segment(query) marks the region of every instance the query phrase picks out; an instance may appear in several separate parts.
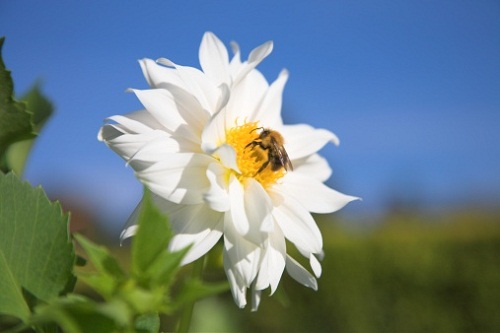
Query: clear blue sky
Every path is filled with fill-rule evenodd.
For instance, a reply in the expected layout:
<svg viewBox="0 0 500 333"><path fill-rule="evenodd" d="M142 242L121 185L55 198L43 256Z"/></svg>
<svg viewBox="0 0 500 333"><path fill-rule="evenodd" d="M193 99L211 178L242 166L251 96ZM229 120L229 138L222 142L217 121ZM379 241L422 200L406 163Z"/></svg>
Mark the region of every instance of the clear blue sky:
<svg viewBox="0 0 500 333"><path fill-rule="evenodd" d="M427 207L440 207L469 202L493 205L500 202L500 1L490 1L155 1L54 1L0 1L0 35L6 36L3 52L5 62L12 71L17 94L23 93L38 79L42 79L44 91L56 106L56 113L39 138L26 172L26 178L34 184L41 184L50 191L60 187L86 201L98 214L125 219L141 196L141 187L123 161L96 139L96 134L105 117L137 110L141 106L134 96L124 92L128 87L147 88L137 60L145 57L152 58L167 57L178 63L198 67L198 49L203 33L208 30L215 32L227 46L231 40L237 41L245 54L267 40L274 40L274 51L258 68L272 81L283 67L291 74L284 95L284 119L290 123L307 123L332 130L342 139L340 147L328 147L323 151L335 171L328 184L346 193L363 197L364 201L347 207L346 213L380 211L391 198L416 199Z"/></svg>

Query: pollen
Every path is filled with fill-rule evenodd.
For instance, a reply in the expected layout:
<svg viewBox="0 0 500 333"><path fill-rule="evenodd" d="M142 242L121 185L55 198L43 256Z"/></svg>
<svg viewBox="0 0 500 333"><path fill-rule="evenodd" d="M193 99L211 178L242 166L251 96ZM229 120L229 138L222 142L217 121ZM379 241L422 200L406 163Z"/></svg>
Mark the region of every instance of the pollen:
<svg viewBox="0 0 500 333"><path fill-rule="evenodd" d="M235 149L237 157L237 164L241 172L237 176L242 183L249 178L253 178L259 182L264 188L268 188L274 184L285 175L286 171L283 169L273 171L269 165L259 173L258 172L261 167L268 159L268 154L265 150L258 146L249 146L247 145L259 137L259 126L258 122L247 122L242 125L237 126L230 129L226 132L226 142Z"/></svg>

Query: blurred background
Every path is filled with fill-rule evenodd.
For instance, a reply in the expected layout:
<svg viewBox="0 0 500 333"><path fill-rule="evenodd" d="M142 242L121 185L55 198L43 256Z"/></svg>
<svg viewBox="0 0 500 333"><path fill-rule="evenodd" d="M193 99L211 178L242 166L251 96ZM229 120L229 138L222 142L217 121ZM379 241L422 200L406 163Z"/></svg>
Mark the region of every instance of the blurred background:
<svg viewBox="0 0 500 333"><path fill-rule="evenodd" d="M272 1L233 2L173 1L97 1L48 3L21 0L0 2L0 36L6 37L2 53L5 64L12 72L16 93L20 96L38 82L56 109L34 145L23 176L33 185L41 184L53 199L59 199L73 214L72 227L117 245L120 229L142 195L142 187L124 162L95 137L105 117L134 111L142 107L133 95L125 93L126 88L147 88L137 59L166 57L178 63L198 67L198 48L204 31L212 31L228 46L230 41L238 41L245 58L252 49L268 40L274 40L274 51L258 68L272 82L283 67L291 73L284 94L283 116L286 123L306 123L331 130L341 138L340 147L327 146L322 152L335 171L327 184L343 192L364 198L333 215L316 217L325 237L324 272L318 293L306 290L285 277L278 296L264 299L261 310L255 314L236 309L228 295L201 303L193 330L260 331L337 331L341 332L412 331L500 331L500 264L500 172L500 3L496 1Z"/></svg>

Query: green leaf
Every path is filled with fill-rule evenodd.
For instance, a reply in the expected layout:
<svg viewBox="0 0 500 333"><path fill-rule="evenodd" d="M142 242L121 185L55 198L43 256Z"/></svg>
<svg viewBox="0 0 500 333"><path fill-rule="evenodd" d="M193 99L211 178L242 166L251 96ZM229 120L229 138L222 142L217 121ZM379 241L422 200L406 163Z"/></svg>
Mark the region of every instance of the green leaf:
<svg viewBox="0 0 500 333"><path fill-rule="evenodd" d="M52 103L47 97L42 94L41 89L41 83L37 82L32 86L30 90L21 97L21 100L26 103L28 108L33 114L33 120L35 129L38 133L53 113L54 108Z"/></svg>
<svg viewBox="0 0 500 333"><path fill-rule="evenodd" d="M120 292L119 297L128 303L135 313L142 314L158 311L162 308L162 304L163 304L166 298L165 296L166 288L159 287L155 288L148 289L142 288L136 284L131 288L123 288Z"/></svg>
<svg viewBox="0 0 500 333"><path fill-rule="evenodd" d="M20 99L25 102L26 102L28 110L33 113L34 130L38 134L53 112L53 105L41 92L41 86L38 82L30 89L31 90ZM7 166L17 174L22 175L28 155L35 141L33 138L13 143L8 148L6 154Z"/></svg>
<svg viewBox="0 0 500 333"><path fill-rule="evenodd" d="M19 318L24 321L26 321L30 314L29 308L23 297L21 289L11 271L2 251L0 249L0 313L7 314Z"/></svg>
<svg viewBox="0 0 500 333"><path fill-rule="evenodd" d="M148 314L140 316L135 320L135 332L140 333L152 333L159 332L160 328L160 318L158 314L156 313L152 313L154 314Z"/></svg>
<svg viewBox="0 0 500 333"><path fill-rule="evenodd" d="M189 247L177 252L170 252L166 249L162 252L152 264L146 270L144 275L148 278L150 283L153 285L164 285L169 286L172 284L175 277L180 268L180 265L182 260L189 249Z"/></svg>
<svg viewBox="0 0 500 333"><path fill-rule="evenodd" d="M203 298L221 293L229 290L229 285L227 282L217 283L210 283L212 284L205 283L200 280L196 278L192 278L185 281L182 286L180 292L176 295L175 300L175 306L179 308L185 305L196 301Z"/></svg>
<svg viewBox="0 0 500 333"><path fill-rule="evenodd" d="M126 305L120 302L113 302L101 304L95 302L82 296L70 295L68 297L56 299L48 304L37 306L35 315L32 319L32 324L38 329L52 323L56 324L65 332L77 333L96 332L104 333L111 332L123 331L122 328L127 325L128 315L128 309Z"/></svg>
<svg viewBox="0 0 500 333"><path fill-rule="evenodd" d="M140 277L166 250L172 234L169 225L167 217L162 214L154 204L150 192L145 190L144 196L141 203L141 208L138 219L138 230L133 240L132 247L132 273Z"/></svg>
<svg viewBox="0 0 500 333"><path fill-rule="evenodd" d="M0 40L0 167L5 173L8 169L5 155L9 145L15 142L29 139L34 137L34 131L33 114L27 108L26 104L13 99L13 83L10 72L6 67L1 56L1 51L4 40L3 36Z"/></svg>
<svg viewBox="0 0 500 333"><path fill-rule="evenodd" d="M118 285L126 279L126 276L116 259L112 256L106 248L95 244L81 235L75 235L75 237L79 243L83 248L89 257L89 262L93 265L97 272L90 272L81 270L77 271L78 277L95 289L101 293L104 297L109 298L113 295Z"/></svg>
<svg viewBox="0 0 500 333"><path fill-rule="evenodd" d="M6 175L0 174L0 251L2 251L8 268L18 285L25 289L38 299L47 301L66 291L68 286L74 281L72 270L75 259L73 244L69 237L68 228L68 215L63 213L59 204L50 202L41 188L32 188L27 182L21 182L12 172ZM8 274L6 270L1 270L1 275ZM4 293L4 288L2 284L0 294Z"/></svg>

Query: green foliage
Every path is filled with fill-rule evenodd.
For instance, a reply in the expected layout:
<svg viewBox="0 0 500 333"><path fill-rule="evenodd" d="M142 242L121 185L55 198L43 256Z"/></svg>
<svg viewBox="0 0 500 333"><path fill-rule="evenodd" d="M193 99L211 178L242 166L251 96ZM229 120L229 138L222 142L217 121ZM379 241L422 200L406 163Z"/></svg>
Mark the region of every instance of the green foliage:
<svg viewBox="0 0 500 333"><path fill-rule="evenodd" d="M7 162L5 156L7 149L12 143L32 138L34 125L33 120L33 114L29 111L24 103L14 100L13 95L13 84L10 73L6 68L1 56L0 58L0 166L3 172L8 171ZM4 40L3 36L0 40L0 53Z"/></svg>
<svg viewBox="0 0 500 333"><path fill-rule="evenodd" d="M282 288L286 290L290 305L284 308L274 297L263 300L256 316L250 317L227 306L225 311L229 317L241 319L240 331L251 332L424 332L500 332L500 318L497 313L500 308L500 227L497 214L474 213L450 216L432 220L409 216L399 217L372 231L348 232L344 229L332 226L332 222L320 223L325 237L325 258L323 262L323 274L319 281L319 288L317 292L302 287L285 275L282 281ZM199 313L211 309L200 309Z"/></svg>
<svg viewBox="0 0 500 333"><path fill-rule="evenodd" d="M33 129L35 134L39 134L42 128L53 112L53 105L41 92L41 88L40 84L35 84L28 93L21 97L21 100L26 103L28 110L33 113L33 119L34 125ZM12 143L7 150L6 154L6 158L9 168L13 170L17 174L22 174L30 151L35 141L34 137L33 139L28 139Z"/></svg>
<svg viewBox="0 0 500 333"><path fill-rule="evenodd" d="M12 173L6 175L0 174L0 231L0 319L0 326L10 327L13 332L20 332L30 327L38 332L57 333L61 329L66 332L158 332L160 327L159 314L170 314L190 303L207 296L227 290L227 283L208 285L193 277L180 283L179 290L172 299L172 289L177 280L181 261L188 249L173 253L166 249L172 235L167 218L159 212L146 192L139 215L137 233L132 242L132 257L130 272L123 270L116 259L107 248L96 244L79 235L74 236L88 256L89 266L77 269L77 277L98 293L105 302L99 302L81 295L64 294L74 286L74 277L72 271L75 261L73 246L68 234L68 216L62 212L58 203L50 203L41 188L33 188L22 182ZM10 325L5 324L8 318L18 318L10 321Z"/></svg>
<svg viewBox="0 0 500 333"><path fill-rule="evenodd" d="M172 234L169 228L168 219L160 213L153 203L148 192L146 192L139 215L137 233L133 239L130 272L125 272L107 248L96 244L79 235L74 236L88 256L88 263L93 267L84 267L77 270L78 279L85 283L101 296L104 302L100 303L82 296L73 295L58 299L36 309L36 313L31 322L38 328L54 323L64 331L77 333L92 332L158 332L160 325L159 314L171 314L189 302L227 290L227 285L209 285L195 279L182 283L181 291L175 295L175 300L172 299L172 288L177 279L181 261L188 249L172 253L166 249Z"/></svg>
<svg viewBox="0 0 500 333"><path fill-rule="evenodd" d="M22 98L23 102L16 101L13 96L14 92L14 87L10 72L6 68L1 55L1 51L4 40L3 36L0 40L0 171L6 173L12 170L18 174L22 173L29 152L33 143L33 139L53 112L53 107L46 97L41 94L39 85L37 84Z"/></svg>
<svg viewBox="0 0 500 333"><path fill-rule="evenodd" d="M15 175L10 173L6 175L0 173L0 282L0 313L8 314L24 321L28 318L31 305L43 301L47 302L57 297L71 287L74 282L72 271L74 260L73 245L69 238L68 231L68 215L63 213L59 204L50 202L41 188L32 188L28 183L20 181Z"/></svg>

